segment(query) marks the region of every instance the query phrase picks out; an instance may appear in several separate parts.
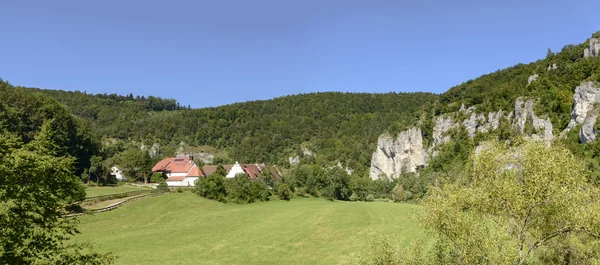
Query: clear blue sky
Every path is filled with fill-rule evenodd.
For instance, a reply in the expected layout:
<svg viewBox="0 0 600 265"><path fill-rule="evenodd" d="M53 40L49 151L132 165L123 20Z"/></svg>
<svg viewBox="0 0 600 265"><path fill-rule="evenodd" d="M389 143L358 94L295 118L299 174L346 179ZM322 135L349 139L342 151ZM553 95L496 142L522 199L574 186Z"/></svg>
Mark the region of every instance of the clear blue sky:
<svg viewBox="0 0 600 265"><path fill-rule="evenodd" d="M0 6L0 55L0 77L16 85L55 89L86 91L90 93L109 93L151 95L177 99L181 103L195 107L214 106L236 102L318 91L346 91L353 92L426 91L440 93L468 79L522 62L527 63L544 57L548 47L557 52L566 44L581 43L600 27L600 0L557 1L553 0L464 1L340 0L311 0L293 1L277 0L153 1L149 0L55 1L4 0Z"/></svg>

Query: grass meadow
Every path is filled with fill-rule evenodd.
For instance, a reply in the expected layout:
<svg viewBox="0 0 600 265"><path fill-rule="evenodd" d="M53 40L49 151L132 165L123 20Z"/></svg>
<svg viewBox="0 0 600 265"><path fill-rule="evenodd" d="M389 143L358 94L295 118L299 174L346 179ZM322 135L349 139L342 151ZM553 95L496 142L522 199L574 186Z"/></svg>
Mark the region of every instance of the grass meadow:
<svg viewBox="0 0 600 265"><path fill-rule="evenodd" d="M189 192L168 194L132 202L112 211L80 217L80 234L75 237L75 241L87 241L93 243L98 251L111 252L120 257L115 264L349 264L372 242L374 235L395 234L395 242L400 246L408 246L414 239L427 243L429 238L420 229L414 215L422 209L416 205L381 202L333 202L322 199L306 198L295 198L290 201L275 201L244 205L226 204L204 199Z"/></svg>

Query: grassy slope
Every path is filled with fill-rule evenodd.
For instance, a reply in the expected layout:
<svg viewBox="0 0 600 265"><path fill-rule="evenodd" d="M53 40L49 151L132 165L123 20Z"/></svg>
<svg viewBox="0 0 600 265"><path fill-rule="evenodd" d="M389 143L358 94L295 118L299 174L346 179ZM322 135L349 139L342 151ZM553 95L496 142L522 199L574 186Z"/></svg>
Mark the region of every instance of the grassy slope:
<svg viewBox="0 0 600 265"><path fill-rule="evenodd" d="M148 188L133 186L122 186L112 187L108 186L104 187L102 186L98 186L100 187L86 187L86 197L92 197L105 195L123 193L127 192L141 190L146 189Z"/></svg>
<svg viewBox="0 0 600 265"><path fill-rule="evenodd" d="M357 254L369 244L374 234L397 234L397 244L407 245L414 239L427 240L427 236L419 230L417 222L410 218L421 208L413 205L386 203L331 202L320 199L296 199L289 202L278 201L245 205L225 204L203 199L188 192L169 194L133 202L113 211L94 215L81 217L80 234L75 240L96 242L98 251L110 251L120 256L116 264L346 264L351 262L353 253Z"/></svg>

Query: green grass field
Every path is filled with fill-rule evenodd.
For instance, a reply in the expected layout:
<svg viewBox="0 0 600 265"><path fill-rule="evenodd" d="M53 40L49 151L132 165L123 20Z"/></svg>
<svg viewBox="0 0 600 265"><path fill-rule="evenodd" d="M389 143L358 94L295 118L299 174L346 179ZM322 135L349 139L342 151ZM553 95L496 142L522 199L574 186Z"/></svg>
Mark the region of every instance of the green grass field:
<svg viewBox="0 0 600 265"><path fill-rule="evenodd" d="M110 186L100 186L96 187L90 186L86 187L86 197L92 197L113 194L122 193L139 190L148 189L148 188L134 186L130 186L126 185L127 186L118 186L114 187Z"/></svg>
<svg viewBox="0 0 600 265"><path fill-rule="evenodd" d="M427 235L422 233L413 217L421 207L413 205L382 202L332 202L321 199L293 199L289 201L276 201L244 205L226 204L204 199L188 191L158 196L129 203L113 211L80 217L81 223L79 227L82 233L74 238L78 241L89 241L95 244L97 251L112 252L118 256L117 264L347 264L367 246L376 234L395 234L398 246L408 246L412 240L419 239L429 243Z"/></svg>

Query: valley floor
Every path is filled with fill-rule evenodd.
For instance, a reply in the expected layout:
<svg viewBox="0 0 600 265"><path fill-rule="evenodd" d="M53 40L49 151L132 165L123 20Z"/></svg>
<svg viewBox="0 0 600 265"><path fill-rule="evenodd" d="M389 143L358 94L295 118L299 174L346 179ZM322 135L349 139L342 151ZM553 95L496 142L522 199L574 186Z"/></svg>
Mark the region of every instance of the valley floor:
<svg viewBox="0 0 600 265"><path fill-rule="evenodd" d="M224 204L202 198L189 192L164 195L132 202L113 211L80 217L81 223L79 227L82 233L74 238L78 241L91 241L99 252L111 252L120 257L115 264L348 264L368 246L375 235L394 234L396 243L400 246L407 246L415 239L430 243L427 236L420 230L417 222L413 217L422 208L414 205L383 202L332 202L321 199L309 199L295 198L290 201L277 201L244 205Z"/></svg>

